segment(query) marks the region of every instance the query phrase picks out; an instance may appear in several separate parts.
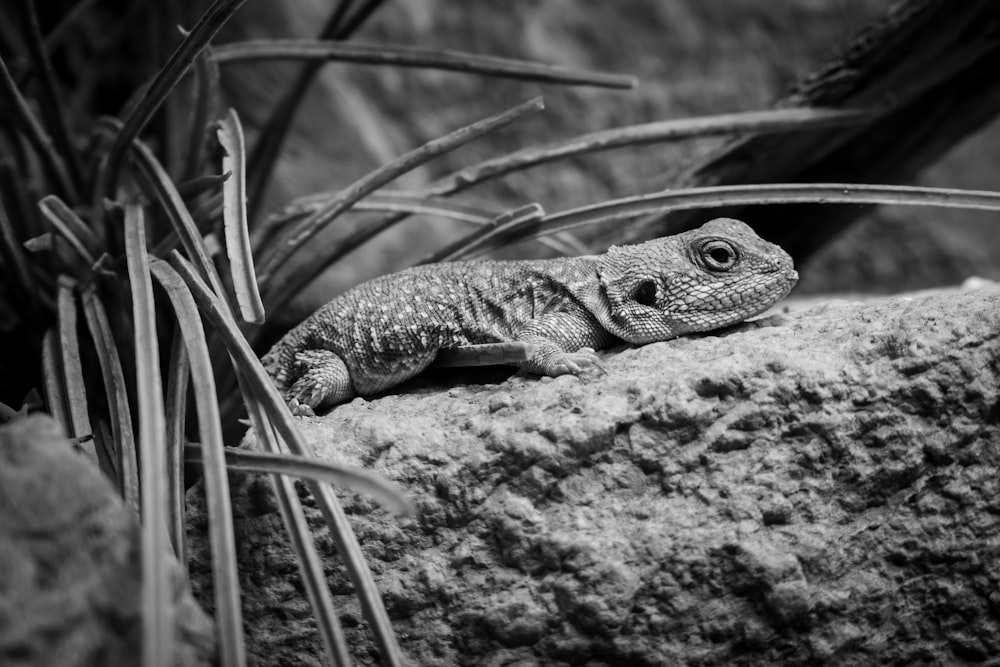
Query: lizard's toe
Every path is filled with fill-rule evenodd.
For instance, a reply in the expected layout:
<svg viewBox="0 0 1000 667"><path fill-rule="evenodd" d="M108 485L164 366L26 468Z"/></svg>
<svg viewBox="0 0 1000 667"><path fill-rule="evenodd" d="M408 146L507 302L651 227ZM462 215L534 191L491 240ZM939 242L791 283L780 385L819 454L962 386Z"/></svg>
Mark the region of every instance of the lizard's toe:
<svg viewBox="0 0 1000 667"><path fill-rule="evenodd" d="M582 348L574 353L564 353L554 360L552 367L553 375L570 374L579 375L595 373L600 374L607 374L607 369L599 355L592 348Z"/></svg>
<svg viewBox="0 0 1000 667"><path fill-rule="evenodd" d="M301 403L298 398L292 397L286 400L286 402L291 413L295 416L316 416L313 408L308 405Z"/></svg>

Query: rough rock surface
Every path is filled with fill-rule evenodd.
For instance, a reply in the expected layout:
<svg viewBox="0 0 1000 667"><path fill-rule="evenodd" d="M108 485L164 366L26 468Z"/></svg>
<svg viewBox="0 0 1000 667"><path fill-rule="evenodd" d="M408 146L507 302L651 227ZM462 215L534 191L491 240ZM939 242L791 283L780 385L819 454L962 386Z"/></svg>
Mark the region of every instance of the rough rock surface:
<svg viewBox="0 0 1000 667"><path fill-rule="evenodd" d="M541 379L517 376L497 384L433 387L340 406L327 416L301 420L302 428L324 458L370 467L407 488L419 511L415 520L397 520L360 497L344 496L405 650L414 665L615 665L998 664L1000 655L1000 290L996 289L794 307L782 323L611 351L606 377ZM269 665L314 664L318 641L266 480L249 476L240 490L243 586L251 650ZM331 584L361 664L377 662L325 530L318 530Z"/></svg>
<svg viewBox="0 0 1000 667"><path fill-rule="evenodd" d="M76 452L55 421L40 415L18 420L0 428L0 664L9 667L139 665L141 657L139 524L98 470ZM194 601L186 579L178 566L173 577L178 643L175 665L189 666L214 664L214 633L211 621Z"/></svg>

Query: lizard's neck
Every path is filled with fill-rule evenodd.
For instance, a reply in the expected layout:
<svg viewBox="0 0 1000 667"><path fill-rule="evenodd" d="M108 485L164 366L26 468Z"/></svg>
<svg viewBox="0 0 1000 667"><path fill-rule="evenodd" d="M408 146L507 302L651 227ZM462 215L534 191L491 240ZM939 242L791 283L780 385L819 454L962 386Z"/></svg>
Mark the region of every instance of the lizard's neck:
<svg viewBox="0 0 1000 667"><path fill-rule="evenodd" d="M590 313L594 316L605 330L619 338L623 338L626 333L621 323L614 318L610 300L601 274L602 256L582 256L566 260L565 273L563 277L568 292Z"/></svg>

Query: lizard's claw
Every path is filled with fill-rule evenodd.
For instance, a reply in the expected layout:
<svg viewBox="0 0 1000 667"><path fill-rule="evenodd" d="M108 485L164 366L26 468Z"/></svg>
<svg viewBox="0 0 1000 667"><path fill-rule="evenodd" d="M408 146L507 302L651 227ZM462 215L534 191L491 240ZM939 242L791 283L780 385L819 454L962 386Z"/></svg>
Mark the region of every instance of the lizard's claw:
<svg viewBox="0 0 1000 667"><path fill-rule="evenodd" d="M566 374L579 375L593 373L604 375L608 372L600 356L592 348L583 348L573 353L564 353L553 359L550 368L550 374L554 376Z"/></svg>
<svg viewBox="0 0 1000 667"><path fill-rule="evenodd" d="M308 405L303 403L296 397L289 397L286 401L288 408L293 416L307 416L311 417L316 415L313 408Z"/></svg>

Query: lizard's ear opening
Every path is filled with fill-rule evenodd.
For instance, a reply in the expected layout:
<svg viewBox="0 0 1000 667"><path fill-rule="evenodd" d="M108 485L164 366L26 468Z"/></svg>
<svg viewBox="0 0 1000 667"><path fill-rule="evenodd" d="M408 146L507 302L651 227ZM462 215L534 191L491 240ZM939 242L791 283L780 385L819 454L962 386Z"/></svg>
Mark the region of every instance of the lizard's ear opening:
<svg viewBox="0 0 1000 667"><path fill-rule="evenodd" d="M629 343L642 344L659 340L666 340L675 336L671 329L672 315L662 311L660 303L666 298L663 283L647 275L638 275L633 271L619 272L601 271L601 280L603 287L603 304L592 310L606 330Z"/></svg>
<svg viewBox="0 0 1000 667"><path fill-rule="evenodd" d="M639 282L634 289L632 296L636 302L644 306L651 307L655 307L657 302L657 284L652 280L647 279Z"/></svg>

